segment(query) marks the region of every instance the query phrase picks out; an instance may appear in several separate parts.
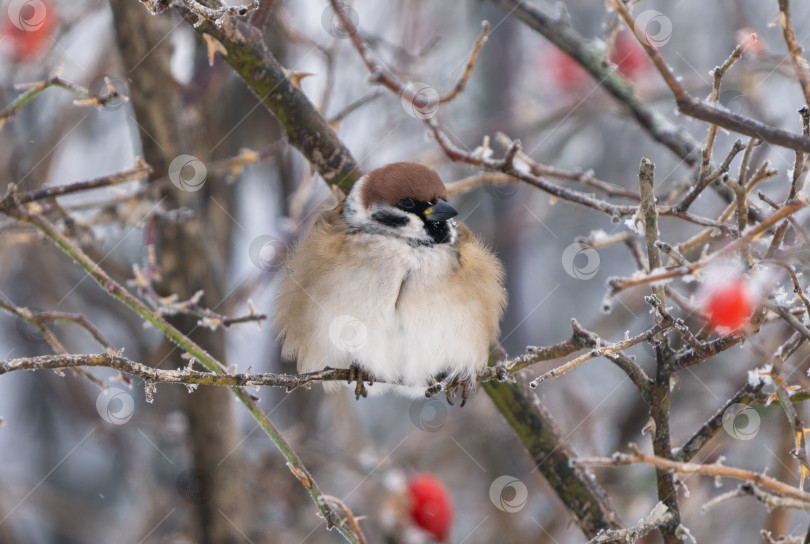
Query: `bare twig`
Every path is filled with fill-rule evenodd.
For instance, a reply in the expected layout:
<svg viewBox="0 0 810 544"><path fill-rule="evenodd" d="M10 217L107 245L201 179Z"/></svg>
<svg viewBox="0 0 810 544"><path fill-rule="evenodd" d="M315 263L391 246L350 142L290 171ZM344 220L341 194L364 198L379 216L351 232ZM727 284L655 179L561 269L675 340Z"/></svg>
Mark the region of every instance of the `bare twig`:
<svg viewBox="0 0 810 544"><path fill-rule="evenodd" d="M746 148L741 140L736 140L723 162L714 173L701 174L696 184L691 187L691 188L675 208L681 211L686 211L689 207L706 187L713 182L719 179L728 172L730 164L739 152Z"/></svg>
<svg viewBox="0 0 810 544"><path fill-rule="evenodd" d="M572 28L566 20L547 14L534 5L524 0L492 0L507 13L541 34L583 66L605 89L611 96L628 109L639 124L655 140L666 146L689 165L699 164L700 154L697 142L686 132L642 102L636 94L632 86L608 63L603 62L603 46L595 41L586 39Z"/></svg>
<svg viewBox="0 0 810 544"><path fill-rule="evenodd" d="M639 195L628 189L596 178L592 175L584 172L568 171L551 166L539 164L523 151L519 150L516 156L528 165L532 173L537 176L543 176L566 180L581 183L592 187L604 193L608 196L616 196L639 202ZM509 146L513 140L503 133L498 132L496 136L497 141L505 147Z"/></svg>
<svg viewBox="0 0 810 544"><path fill-rule="evenodd" d="M801 150L810 153L810 138L780 129L705 102L689 95L664 59L659 50L643 40L638 41L643 47L674 96L679 112L686 115L708 122L747 136L758 138L774 145L785 147L794 150ZM636 23L629 10L620 0L610 0L611 4L619 13L629 28L633 29Z"/></svg>
<svg viewBox="0 0 810 544"><path fill-rule="evenodd" d="M572 461L576 464L582 466L616 466L636 464L645 464L666 470L677 474L702 475L720 478L726 478L747 481L774 492L782 496L806 503L810 503L810 493L800 490L793 486L777 480L762 473L726 466L719 463L709 464L685 463L643 453L636 444L630 444L632 454L618 453L609 458L592 457L588 458L581 457Z"/></svg>
<svg viewBox="0 0 810 544"><path fill-rule="evenodd" d="M340 6L337 0L330 0L335 16L339 18L353 45L360 55L372 76L372 81L382 85L395 93L411 100L417 109L436 106L453 100L464 88L473 70L480 52L489 34L489 22L483 21L481 31L476 41L465 68L456 84L451 90L437 98L435 103L429 104L426 98L414 92L391 71L376 61L371 50L362 38L353 22L349 20L348 15Z"/></svg>
<svg viewBox="0 0 810 544"><path fill-rule="evenodd" d="M622 341L611 344L596 347L592 350L552 370L545 373L534 380L530 384L531 387L536 387L541 383L547 380L558 377L564 374L589 360L606 355L613 354L645 341L649 341L659 334L675 325L674 319L670 316L669 318L664 318L657 324L646 331L640 334Z"/></svg>
<svg viewBox="0 0 810 544"><path fill-rule="evenodd" d="M147 178L152 172L151 167L142 160L138 158L134 167L128 170L104 176L90 180L48 187L36 190L24 192L19 192L16 196L17 201L21 204L44 199L106 187L113 186L128 182Z"/></svg>
<svg viewBox="0 0 810 544"><path fill-rule="evenodd" d="M61 88L69 91L81 98L73 102L77 105L85 106L89 105L101 107L113 100L127 100L126 96L112 86L110 80L105 78L108 93L104 95L97 95L81 85L62 79L58 71L43 81L17 85L17 89L26 89L24 93L19 96L8 106L0 111L0 128L23 107L27 104L36 96L48 88L55 87Z"/></svg>
<svg viewBox="0 0 810 544"><path fill-rule="evenodd" d="M637 525L626 529L616 530L608 530L601 533L589 541L588 544L601 544L621 542L634 543L649 533L657 529L658 527L675 521L675 517L666 505L661 502L659 502L645 519L641 520Z"/></svg>
<svg viewBox="0 0 810 544"><path fill-rule="evenodd" d="M777 20L782 29L784 40L787 46L794 72L803 92L807 105L810 105L810 72L807 61L802 55L802 48L799 44L794 33L792 25L789 0L778 0L780 13Z"/></svg>
<svg viewBox="0 0 810 544"><path fill-rule="evenodd" d="M794 285L794 292L800 299L804 303L808 317L810 318L810 303L799 282L799 278L791 265L774 259L762 259L759 264L772 264L781 268L787 271Z"/></svg>
<svg viewBox="0 0 810 544"><path fill-rule="evenodd" d="M702 510L707 512L725 502L735 499L749 496L753 497L765 505L768 509L779 508L784 508L800 510L810 510L810 504L798 500L782 497L761 488L761 487L749 482L740 485L736 490L730 491L714 498L703 505Z"/></svg>
<svg viewBox="0 0 810 544"><path fill-rule="evenodd" d="M761 395L761 390L765 384L764 380L760 380L755 384L747 383L709 418L681 447L673 451L673 460L682 462L689 461L712 439L723 426L724 413L732 406L738 404L750 404L763 401L765 396Z"/></svg>
<svg viewBox="0 0 810 544"><path fill-rule="evenodd" d="M782 318L785 321L798 332L810 341L810 330L785 307L779 304L767 304L766 307L771 310L779 314Z"/></svg>
<svg viewBox="0 0 810 544"><path fill-rule="evenodd" d="M795 200L790 202L755 226L748 229L740 238L703 258L687 265L672 269L654 272L642 276L630 278L613 278L608 280L612 294L628 288L689 275L706 266L716 258L727 255L744 247L783 219L802 209L807 206L803 202Z"/></svg>

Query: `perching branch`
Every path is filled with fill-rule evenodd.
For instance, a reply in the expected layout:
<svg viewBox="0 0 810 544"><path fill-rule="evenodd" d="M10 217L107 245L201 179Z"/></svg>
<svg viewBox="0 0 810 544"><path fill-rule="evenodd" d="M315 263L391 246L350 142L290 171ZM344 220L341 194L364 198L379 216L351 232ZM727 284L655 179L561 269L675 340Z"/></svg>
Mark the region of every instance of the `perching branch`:
<svg viewBox="0 0 810 544"><path fill-rule="evenodd" d="M47 370L88 367L104 367L114 369L139 378L151 384L161 383L172 384L242 387L253 387L268 386L281 387L291 390L312 385L317 382L348 380L349 374L348 369L327 369L315 372L295 375L264 373L254 374L249 372L241 373L222 373L193 370L190 365L186 369L170 370L155 368L133 361L121 355L106 353L98 354L66 354L19 358L0 362L0 375L18 371Z"/></svg>
<svg viewBox="0 0 810 544"><path fill-rule="evenodd" d="M245 386L256 387L264 386L281 387L291 390L319 383L350 380L350 370L343 368L328 368L314 372L298 374L205 372L194 370L190 367L183 370L164 370L147 366L116 354L109 344L102 344L108 347L108 353L96 354L70 354L64 353L55 356L25 357L0 362L0 374L23 370L53 370L85 367L106 367L118 370L152 383L158 383L241 387ZM484 383L491 381L505 382L520 371L534 364L564 357L572 353L601 342L595 334L584 329L574 320L573 325L574 333L571 339L547 347L529 347L526 354L490 366L480 372L476 380ZM648 383L649 379L640 367L629 361L633 369L626 369L642 391ZM59 317L44 313L42 320L54 320ZM618 355L619 351L613 351L605 355ZM0 298L0 310L4 308ZM374 383L386 383L378 380Z"/></svg>

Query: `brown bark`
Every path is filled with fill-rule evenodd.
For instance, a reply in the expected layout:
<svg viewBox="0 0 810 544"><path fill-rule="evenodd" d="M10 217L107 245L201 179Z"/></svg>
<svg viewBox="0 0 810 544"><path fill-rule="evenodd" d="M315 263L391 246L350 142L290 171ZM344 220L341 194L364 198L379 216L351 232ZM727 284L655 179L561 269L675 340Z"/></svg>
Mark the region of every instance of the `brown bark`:
<svg viewBox="0 0 810 544"><path fill-rule="evenodd" d="M154 176L165 176L172 159L187 151L181 137L194 132L194 127L181 127L182 120L178 118L180 90L170 74L171 42L167 37L175 23L168 17L151 17L141 4L129 1L117 0L111 2L120 52L130 85L129 95L140 131L143 156L154 169ZM246 526L241 522L249 517L245 495L243 459L237 446L239 438L235 424L230 391L216 388L202 388L183 397L184 408L189 420L189 447L197 480L190 484L202 486L191 501L195 515L195 541L207 543L237 542L243 538L233 528ZM231 225L225 214L231 200L223 184L208 178L203 189L196 192L181 192L173 186L162 193L167 210L185 206L195 211L194 219L180 223L158 222L156 247L162 282L159 289L163 295L173 293L186 300L200 289L204 290L206 303L213 307L223 299L225 276L210 264L226 262ZM171 323L220 360L225 357L222 331L197 328L195 318L172 318ZM174 346L167 345L163 351L173 363L182 355ZM208 158L197 150L195 156L204 161ZM212 196L225 210L212 205Z"/></svg>

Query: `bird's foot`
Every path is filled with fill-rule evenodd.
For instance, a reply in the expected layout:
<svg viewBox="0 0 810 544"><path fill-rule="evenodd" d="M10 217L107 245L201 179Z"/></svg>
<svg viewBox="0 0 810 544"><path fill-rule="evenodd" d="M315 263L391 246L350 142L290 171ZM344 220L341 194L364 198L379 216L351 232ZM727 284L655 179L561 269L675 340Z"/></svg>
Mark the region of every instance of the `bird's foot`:
<svg viewBox="0 0 810 544"><path fill-rule="evenodd" d="M465 406L467 400L471 389L472 389L472 381L471 377L461 378L457 376L446 386L445 390L447 401L450 406L454 405L453 398L458 388L461 388L461 401L460 405L461 407Z"/></svg>
<svg viewBox="0 0 810 544"><path fill-rule="evenodd" d="M349 366L349 372L348 383L356 382L355 391L356 398L358 401L360 397L367 397L368 392L364 382L367 382L369 386L372 386L374 382L374 377L368 372L363 369L356 363Z"/></svg>

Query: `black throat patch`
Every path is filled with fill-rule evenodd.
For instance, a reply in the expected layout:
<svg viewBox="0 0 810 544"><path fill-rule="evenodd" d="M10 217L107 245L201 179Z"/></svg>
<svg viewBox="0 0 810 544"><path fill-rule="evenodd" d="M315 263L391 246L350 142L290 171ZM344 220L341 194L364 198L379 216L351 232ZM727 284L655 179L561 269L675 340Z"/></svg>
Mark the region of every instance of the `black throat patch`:
<svg viewBox="0 0 810 544"><path fill-rule="evenodd" d="M435 244L441 244L450 243L452 239L450 227L448 221L436 221L424 220L425 222L425 228L430 237L432 238Z"/></svg>

